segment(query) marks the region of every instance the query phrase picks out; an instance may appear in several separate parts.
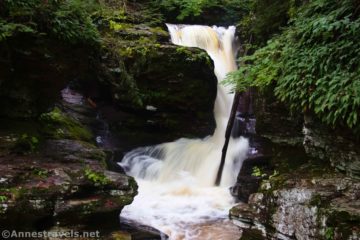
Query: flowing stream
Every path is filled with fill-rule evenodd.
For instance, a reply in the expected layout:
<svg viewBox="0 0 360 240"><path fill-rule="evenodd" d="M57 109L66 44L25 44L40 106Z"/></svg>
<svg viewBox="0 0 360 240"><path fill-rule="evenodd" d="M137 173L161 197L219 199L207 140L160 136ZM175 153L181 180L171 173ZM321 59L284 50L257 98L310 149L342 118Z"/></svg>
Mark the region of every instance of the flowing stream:
<svg viewBox="0 0 360 240"><path fill-rule="evenodd" d="M226 240L239 239L239 230L227 220L229 208L235 203L229 191L229 187L234 184L242 163L248 152L248 140L242 137L231 140L229 145L221 183L219 187L214 186L215 180L221 157L221 152L225 139L225 130L230 113L234 94L230 92L229 87L218 84L214 110L216 125L214 134L203 139L180 139L176 141L153 146L137 148L126 154L120 164L130 176L134 176L139 186L139 193L135 198L133 203L122 210L121 217L125 219L153 227L168 235L172 239L221 239ZM177 25L167 24L171 36L171 40L173 44L189 47L197 47L205 50L214 62L214 70L219 83L230 72L236 70L235 54L236 50L235 37L235 27L231 26L227 28L195 25Z"/></svg>

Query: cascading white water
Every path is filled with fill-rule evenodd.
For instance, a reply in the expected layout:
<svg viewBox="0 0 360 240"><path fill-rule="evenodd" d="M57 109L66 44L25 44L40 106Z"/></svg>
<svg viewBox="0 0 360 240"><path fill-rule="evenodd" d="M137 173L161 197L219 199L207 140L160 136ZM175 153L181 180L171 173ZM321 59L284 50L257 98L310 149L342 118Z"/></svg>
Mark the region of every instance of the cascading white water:
<svg viewBox="0 0 360 240"><path fill-rule="evenodd" d="M221 150L225 140L225 132L232 105L233 95L228 87L218 84L214 110L216 129L213 135L203 139L180 139L174 142L166 143L155 146L139 148L127 153L120 164L128 174L135 177L139 185L139 193L132 204L124 208L121 217L154 227L169 235L171 239L204 239L204 233L201 229L214 223L219 224L226 218L233 201L228 189L235 181L243 160L246 156L248 149L248 140L243 138L231 139L228 150L220 187L214 187L215 180L221 157ZM183 46L200 48L205 50L214 61L215 73L219 83L230 72L236 70L235 55L235 27L224 28L195 25L177 25L167 24L171 37L172 43ZM220 239L217 237L211 235L209 239ZM221 239L231 239L233 238L221 236Z"/></svg>

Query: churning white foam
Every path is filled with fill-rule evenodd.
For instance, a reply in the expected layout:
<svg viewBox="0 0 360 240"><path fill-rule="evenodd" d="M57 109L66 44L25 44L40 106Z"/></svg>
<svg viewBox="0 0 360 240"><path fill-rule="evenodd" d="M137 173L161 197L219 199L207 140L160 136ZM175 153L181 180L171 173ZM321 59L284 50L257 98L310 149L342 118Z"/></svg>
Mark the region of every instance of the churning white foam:
<svg viewBox="0 0 360 240"><path fill-rule="evenodd" d="M235 203L229 192L228 187L235 183L237 175L248 150L248 142L246 138L231 139L228 150L220 187L214 187L215 180L221 157L221 152L225 139L225 132L232 105L233 95L228 87L218 84L214 110L216 125L214 134L204 139L180 139L174 142L166 143L155 146L138 148L126 154L120 164L130 176L134 176L139 186L139 193L135 198L133 203L122 210L121 217L154 227L169 235L171 239L202 239L206 238L213 239L212 235L201 230L220 223L223 224L228 215L228 210ZM236 70L235 55L235 27L232 26L228 28L193 25L177 25L167 24L171 37L171 41L177 45L200 48L205 50L214 61L214 70L219 82L230 72ZM233 239L231 234L225 239Z"/></svg>

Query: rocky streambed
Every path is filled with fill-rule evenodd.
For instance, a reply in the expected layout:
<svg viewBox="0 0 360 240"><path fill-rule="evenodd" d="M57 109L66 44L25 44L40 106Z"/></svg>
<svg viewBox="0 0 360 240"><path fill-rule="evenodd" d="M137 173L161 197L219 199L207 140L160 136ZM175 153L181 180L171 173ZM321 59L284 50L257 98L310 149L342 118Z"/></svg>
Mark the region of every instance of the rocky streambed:
<svg viewBox="0 0 360 240"><path fill-rule="evenodd" d="M120 231L119 214L123 207L131 203L137 192L137 186L133 179L123 174L115 162L123 157L123 153L137 147L175 140L180 137L205 137L214 131L212 112L216 89L216 80L212 73L212 63L203 51L195 49L191 50L169 45L168 36L164 29L137 22L118 19L111 25L101 26L103 45L101 50L97 51L85 46L68 46L42 36L31 38L14 37L7 45L0 45L1 62L0 67L0 227L21 230L67 229L90 230L99 229L103 239L129 239L160 238L158 231L139 225L146 233L126 229L126 233ZM278 103L272 94L255 94L254 112L257 120L256 137L260 144L263 155L246 160L231 193L242 202L230 210L230 218L242 231L242 239L360 239L360 229L359 140L342 129L327 129L315 117L298 114L291 115L286 107Z"/></svg>

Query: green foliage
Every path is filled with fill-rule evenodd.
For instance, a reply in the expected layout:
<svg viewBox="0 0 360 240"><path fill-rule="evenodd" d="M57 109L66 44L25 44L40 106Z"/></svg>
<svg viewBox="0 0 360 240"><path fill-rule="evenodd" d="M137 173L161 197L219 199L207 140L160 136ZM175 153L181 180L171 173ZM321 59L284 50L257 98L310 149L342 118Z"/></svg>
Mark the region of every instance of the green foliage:
<svg viewBox="0 0 360 240"><path fill-rule="evenodd" d="M8 197L3 195L0 195L0 203L3 202L7 201Z"/></svg>
<svg viewBox="0 0 360 240"><path fill-rule="evenodd" d="M186 19L193 19L201 15L205 15L212 10L217 13L221 13L224 18L234 19L239 18L241 14L243 9L251 0L196 0L158 0L154 1L154 5L160 8L162 12L168 13L176 15L176 20L182 21Z"/></svg>
<svg viewBox="0 0 360 240"><path fill-rule="evenodd" d="M1 214L5 213L6 209L6 205L2 204L1 203L3 203L7 201L8 199L8 197L4 195L0 195L0 215Z"/></svg>
<svg viewBox="0 0 360 240"><path fill-rule="evenodd" d="M264 173L259 167L255 166L254 166L252 170L252 174L250 175L257 177L265 177L268 175Z"/></svg>
<svg viewBox="0 0 360 240"><path fill-rule="evenodd" d="M271 179L275 177L279 176L279 172L276 170L272 171L274 172L269 176L269 179Z"/></svg>
<svg viewBox="0 0 360 240"><path fill-rule="evenodd" d="M215 5L218 4L218 0L200 0L202 1L196 0L164 0L160 1L160 6L171 11L173 10L180 9L179 14L177 17L178 20L182 20L187 17L190 16L199 16L202 12L205 7L210 7Z"/></svg>
<svg viewBox="0 0 360 240"><path fill-rule="evenodd" d="M7 39L7 38L19 33L36 33L36 30L35 30L28 26L22 24L14 23L9 23L5 21L0 19L0 42L1 42Z"/></svg>
<svg viewBox="0 0 360 240"><path fill-rule="evenodd" d="M354 4L354 0L336 1L315 0L307 4L296 13L291 20L291 25L283 31L283 33L269 41L266 46L258 50L253 54L242 59L244 66L238 71L230 75L225 82L237 82L239 91L243 91L248 86L268 87L275 85L275 95L284 102L288 103L293 111L313 111L324 122L330 125L344 125L359 133L360 129L360 43L358 39L360 32L360 22L359 13Z"/></svg>
<svg viewBox="0 0 360 240"><path fill-rule="evenodd" d="M18 153L25 154L35 152L39 144L39 140L38 138L34 136L30 136L27 134L23 134L16 142L14 147L14 151Z"/></svg>
<svg viewBox="0 0 360 240"><path fill-rule="evenodd" d="M50 0L46 1L40 0L5 0L2 4L0 14L2 20L0 20L0 42L12 36L15 36L20 33L33 34L31 35L44 36L49 35L60 40L73 44L81 43L92 44L96 44L99 40L99 34L95 24L93 22L92 17L98 10L100 6L96 0Z"/></svg>
<svg viewBox="0 0 360 240"><path fill-rule="evenodd" d="M99 39L99 33L91 18L91 14L95 12L100 7L95 0L68 0L60 4L58 9L54 12L54 18L52 21L52 30L55 35L59 38L72 43L77 43L81 42L90 43L96 43Z"/></svg>
<svg viewBox="0 0 360 240"><path fill-rule="evenodd" d="M281 62L279 62L279 58L281 53L281 49L279 41L275 39L268 41L268 45L258 50L253 54L248 56L244 56L240 61L241 61L239 70L231 73L228 76L222 83L227 84L233 85L233 82L236 82L236 90L241 92L247 90L249 86L255 86L261 88L265 88L272 84L278 76L280 70Z"/></svg>
<svg viewBox="0 0 360 240"><path fill-rule="evenodd" d="M96 186L100 186L105 185L110 183L110 181L104 174L96 172L91 169L87 167L86 169L85 167L85 171L84 173L86 178L96 185Z"/></svg>
<svg viewBox="0 0 360 240"><path fill-rule="evenodd" d="M282 27L286 26L290 16L292 16L296 10L301 0L249 0L243 2L242 10L243 12L239 22L236 24L237 28L238 36L242 44L247 51L252 53L255 50L260 46L264 46L269 38L280 31Z"/></svg>
<svg viewBox="0 0 360 240"><path fill-rule="evenodd" d="M334 238L334 228L332 227L328 227L327 229L326 227L325 234L325 239L328 240L333 240Z"/></svg>
<svg viewBox="0 0 360 240"><path fill-rule="evenodd" d="M32 174L34 174L34 175L39 177L44 178L48 177L49 173L49 171L45 169L39 168L35 168L32 170Z"/></svg>

